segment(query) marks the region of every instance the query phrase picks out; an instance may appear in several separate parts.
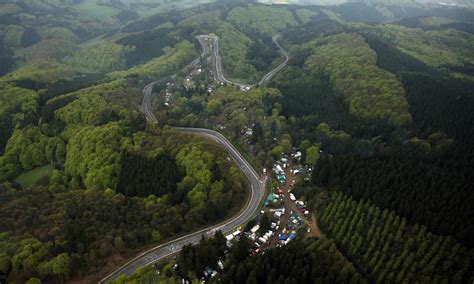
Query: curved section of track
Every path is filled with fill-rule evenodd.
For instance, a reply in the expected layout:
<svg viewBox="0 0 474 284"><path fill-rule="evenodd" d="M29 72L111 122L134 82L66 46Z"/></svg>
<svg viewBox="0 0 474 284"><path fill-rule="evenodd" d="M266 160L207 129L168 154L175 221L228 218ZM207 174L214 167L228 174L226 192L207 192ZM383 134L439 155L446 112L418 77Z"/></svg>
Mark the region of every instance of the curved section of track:
<svg viewBox="0 0 474 284"><path fill-rule="evenodd" d="M207 52L207 43L204 41L207 39L212 39L214 42L214 46L212 54L211 53L214 71L214 79L219 82L237 86L244 89L253 87L260 86L270 81L273 76L284 68L288 64L289 58L289 54L278 42L279 35L273 36L272 39L274 43L278 48L280 52L285 58L283 62L263 76L261 80L257 83L252 85L244 84L239 83L231 81L225 77L225 73L223 68L222 59L219 52L220 44L220 40L218 36L214 35L201 35L197 37L203 47L205 55Z"/></svg>
<svg viewBox="0 0 474 284"><path fill-rule="evenodd" d="M257 85L259 86L271 80L272 77L286 66L289 60L289 55L287 51L282 48L278 41L279 36L277 35L278 36L273 36L272 39L274 43L279 49L281 53L285 56L285 60L279 65L275 68L262 77L262 78L258 83Z"/></svg>
<svg viewBox="0 0 474 284"><path fill-rule="evenodd" d="M178 130L197 134L213 140L222 145L226 148L233 159L250 182L250 197L247 202L244 209L231 218L221 223L181 237L153 248L141 254L118 269L100 281L102 283L114 279L123 274L131 274L140 267L154 263L177 253L186 245L194 245L199 243L202 235L213 236L215 232L220 231L224 233L231 231L243 224L253 217L259 208L265 194L266 180L261 180L255 171L228 140L224 136L217 132L208 129L194 128L177 128ZM154 121L154 117L145 111L148 120Z"/></svg>
<svg viewBox="0 0 474 284"><path fill-rule="evenodd" d="M133 273L140 267L154 263L179 252L186 245L194 245L199 243L202 235L213 236L215 232L220 231L224 233L231 231L251 219L257 212L263 199L266 189L266 179L261 179L249 163L245 160L234 146L221 134L212 130L200 128L189 128L175 127L180 131L197 134L215 141L225 147L234 161L247 178L250 185L250 196L244 208L236 215L221 223L178 238L155 247L141 254L125 264L101 280L99 283L103 283L115 279L119 276L124 274L128 275ZM153 93L153 87L157 84L177 76L174 74L151 83L145 86L143 90L143 97L141 106L146 118L148 121L157 122L156 118L150 109L151 98ZM216 70L217 80L242 87L253 87L253 85L247 85L235 83L225 79L222 70L222 65L218 49L218 37L217 39L213 54L216 65ZM257 85L260 85L268 81L278 72L285 67L289 59L288 53L279 45L276 36L272 39L285 56L286 60L277 67L265 75ZM195 65L208 53L207 45L202 41L203 37L199 36L197 37L202 47L202 51L201 56L195 59L180 71L186 70Z"/></svg>

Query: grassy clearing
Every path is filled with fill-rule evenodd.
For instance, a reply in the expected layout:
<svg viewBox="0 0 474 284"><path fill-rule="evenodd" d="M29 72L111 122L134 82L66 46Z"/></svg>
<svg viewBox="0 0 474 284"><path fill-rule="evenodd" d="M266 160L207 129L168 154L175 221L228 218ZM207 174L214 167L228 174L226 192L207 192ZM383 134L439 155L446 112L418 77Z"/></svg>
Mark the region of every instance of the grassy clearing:
<svg viewBox="0 0 474 284"><path fill-rule="evenodd" d="M100 20L117 15L120 11L119 9L110 6L102 5L98 5L96 0L86 0L77 5L73 6L81 13Z"/></svg>
<svg viewBox="0 0 474 284"><path fill-rule="evenodd" d="M24 173L19 176L14 181L21 185L22 188L27 188L31 186L41 177L50 173L54 170L53 166L48 164L34 169Z"/></svg>

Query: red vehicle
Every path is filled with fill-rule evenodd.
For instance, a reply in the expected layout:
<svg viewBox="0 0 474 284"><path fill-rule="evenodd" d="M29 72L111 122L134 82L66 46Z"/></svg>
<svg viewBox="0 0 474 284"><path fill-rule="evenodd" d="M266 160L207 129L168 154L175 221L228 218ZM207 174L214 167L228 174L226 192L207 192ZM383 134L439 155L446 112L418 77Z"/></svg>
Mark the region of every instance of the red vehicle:
<svg viewBox="0 0 474 284"><path fill-rule="evenodd" d="M251 256L254 256L260 252L260 249L255 249L257 250L252 251Z"/></svg>

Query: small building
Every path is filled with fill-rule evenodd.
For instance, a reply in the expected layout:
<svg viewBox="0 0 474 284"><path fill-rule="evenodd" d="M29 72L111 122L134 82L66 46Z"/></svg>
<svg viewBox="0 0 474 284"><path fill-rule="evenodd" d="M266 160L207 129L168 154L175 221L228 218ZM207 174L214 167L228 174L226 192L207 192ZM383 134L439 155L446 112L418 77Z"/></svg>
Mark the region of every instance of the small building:
<svg viewBox="0 0 474 284"><path fill-rule="evenodd" d="M260 229L260 225L255 225L251 230L250 229L251 233L255 233Z"/></svg>
<svg viewBox="0 0 474 284"><path fill-rule="evenodd" d="M232 234L228 234L230 235L226 235L225 237L228 242L230 242L234 237L234 235Z"/></svg>

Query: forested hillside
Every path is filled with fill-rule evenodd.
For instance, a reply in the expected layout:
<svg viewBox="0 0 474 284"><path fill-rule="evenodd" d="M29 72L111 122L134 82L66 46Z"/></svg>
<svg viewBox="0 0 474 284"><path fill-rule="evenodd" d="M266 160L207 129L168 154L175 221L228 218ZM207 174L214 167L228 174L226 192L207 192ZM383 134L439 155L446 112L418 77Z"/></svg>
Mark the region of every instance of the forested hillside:
<svg viewBox="0 0 474 284"><path fill-rule="evenodd" d="M455 236L460 242L471 247L473 225L468 216L472 210L472 188L474 180L472 176L472 107L472 82L471 75L467 68L454 68L454 66L469 66L472 35L447 29L428 32L396 26L354 27L328 21L323 21L312 26L306 25L287 32L285 38L296 54L292 59L290 67L278 75L273 85L282 91L284 113L301 118L301 125L308 129L315 129L314 136L307 132L301 135L322 141L322 149L336 156L327 155L316 164L313 180L318 186L335 187L359 200L370 200L380 207L392 209L412 222L427 225L430 230L439 234ZM390 127L386 124L381 124L383 115L397 117L411 118L398 126ZM349 73L361 70L369 63L380 74L385 74L391 78L378 79L375 72ZM355 55L365 49L373 57L351 62L350 58L365 58ZM375 94L374 98L356 100L358 94L362 94ZM386 96L398 89L399 100ZM373 117L364 117L363 109L369 109L373 102L374 108L365 113ZM349 36L353 37L350 42L342 43ZM345 80L340 76L348 76L353 82ZM349 54L342 54L347 45ZM329 65L340 60L340 65ZM332 56L325 55L324 51L331 52ZM359 67L349 69L355 63ZM404 28L405 33L397 33ZM357 34L363 37L357 40Z"/></svg>
<svg viewBox="0 0 474 284"><path fill-rule="evenodd" d="M109 1L91 0L69 1L51 1L47 0L29 1L10 0L0 3L0 60L1 64L0 75L4 75L22 65L34 62L53 61L61 62L64 60L69 65L85 69L93 68L102 72L109 72L142 63L151 58L159 56L162 49L157 45L168 46L173 46L161 31L149 32L147 36L133 42L126 38L120 40L118 46L108 41L100 41L106 37L112 35L120 28L131 21L157 13L163 13L163 17L174 17L168 12L178 13L182 9L196 5L193 1L181 1L177 3L168 3L164 1L156 1L152 3L148 1ZM164 40L160 43L156 42L156 36ZM155 45L153 49L149 49L151 45ZM131 49L136 52L130 53Z"/></svg>
<svg viewBox="0 0 474 284"><path fill-rule="evenodd" d="M235 259L229 264L230 269L214 282L218 283L221 281L229 283L292 283L325 282L331 283L340 282L367 283L366 278L354 268L353 264L342 258L333 242L326 240L298 240L280 249L274 249L262 255L252 258L247 258L242 261Z"/></svg>
<svg viewBox="0 0 474 284"><path fill-rule="evenodd" d="M376 56L363 41L363 39L354 35L345 33L325 38L325 44L317 47L314 51L314 55L310 57L306 60L304 68L313 72L320 72L328 75L333 88L334 92L343 96L348 103L350 114L363 120L370 120L385 121L396 126L406 126L411 123L411 118L408 112L408 107L401 84L396 79L392 74L382 71L376 67Z"/></svg>
<svg viewBox="0 0 474 284"><path fill-rule="evenodd" d="M146 246L195 229L221 219L234 212L244 202L247 184L241 173L228 158L224 149L207 140L173 130L147 125L138 108L143 83L175 73L198 55L195 46L184 38L192 40L192 36L167 29L160 29L154 32L125 36L116 41L105 41L72 54L62 55L49 62L40 61L25 65L1 78L2 123L0 169L2 214L1 219L0 280L25 282L32 277L53 282L96 275L105 267L120 263ZM17 181L19 176L27 180L28 188L21 188ZM49 169L38 177L33 173L42 168ZM34 60L37 52L32 49L27 51ZM167 41L161 41L164 35L169 37Z"/></svg>
<svg viewBox="0 0 474 284"><path fill-rule="evenodd" d="M244 233L257 223L272 223L261 216L239 228L243 233L229 245L221 232L193 247L185 246L177 258L155 267L140 268L136 274L115 278L117 283L200 281L202 276L212 283L306 283L310 282L401 283L469 283L473 282L474 198L474 12L470 8L392 1L364 1L332 6L263 4L257 1L138 1L54 0L24 1L10 0L0 3L0 283L25 283L96 282L146 249L220 222L239 211L247 199L249 183L224 147L213 140L182 132L172 127L201 127L216 130L227 137L258 174L265 172L269 186L277 184L271 169L291 163L292 176L288 189L306 204L312 218L304 221L319 225L319 235L309 230L289 230L298 237L283 247L258 247ZM219 37L219 48L225 81L215 77L215 36ZM206 35L208 54L201 58L200 35ZM141 106L143 95L151 91L150 105ZM146 121L144 112L152 112L158 123ZM281 70L274 69L286 59L286 51L290 61ZM209 269L219 271L211 277L202 272ZM283 192L284 183L274 188Z"/></svg>
<svg viewBox="0 0 474 284"><path fill-rule="evenodd" d="M0 44L2 69L0 75L3 75L10 71L18 64L22 62L28 62L42 60L58 59L72 53L78 49L77 44L105 33L113 27L109 24L93 19L78 13L72 8L53 4L42 0L40 1L8 1L0 3L0 38L2 39ZM56 16L56 22L50 18Z"/></svg>
<svg viewBox="0 0 474 284"><path fill-rule="evenodd" d="M209 142L171 130L149 129L140 131L139 117L126 118L126 109L120 109L119 104L132 105L126 102L120 102L120 87L113 85L94 87L96 100L115 98L107 104L117 107L116 114L87 101L87 113L80 115L80 110L84 110L81 99L92 98L89 92L76 93L77 99L66 105L68 118L62 116L62 107L56 111L57 117L49 124L41 124L14 131L2 160L2 179L12 181L17 174L50 163L56 168L51 174L37 180L32 189L22 190L11 188L6 182L2 188L2 216L0 221L3 232L2 241L2 272L11 280L24 281L30 277L39 277L43 279L62 279L91 273L91 268L104 265L102 260L111 255L115 257L128 254L135 248L170 237L179 232L191 230L228 214L243 198L245 183L237 169L227 160L224 150L215 147ZM152 161L158 165L164 163L168 170L175 169L170 177L160 171L147 172L157 168L150 168L148 163L142 161ZM131 167L143 175L127 175ZM113 94L103 93L108 87L116 90ZM202 163L198 171L188 165L194 165ZM163 180L153 179L156 174ZM169 215L175 216L176 220L169 219ZM34 256L35 261L27 260ZM163 190L166 183L169 188Z"/></svg>

